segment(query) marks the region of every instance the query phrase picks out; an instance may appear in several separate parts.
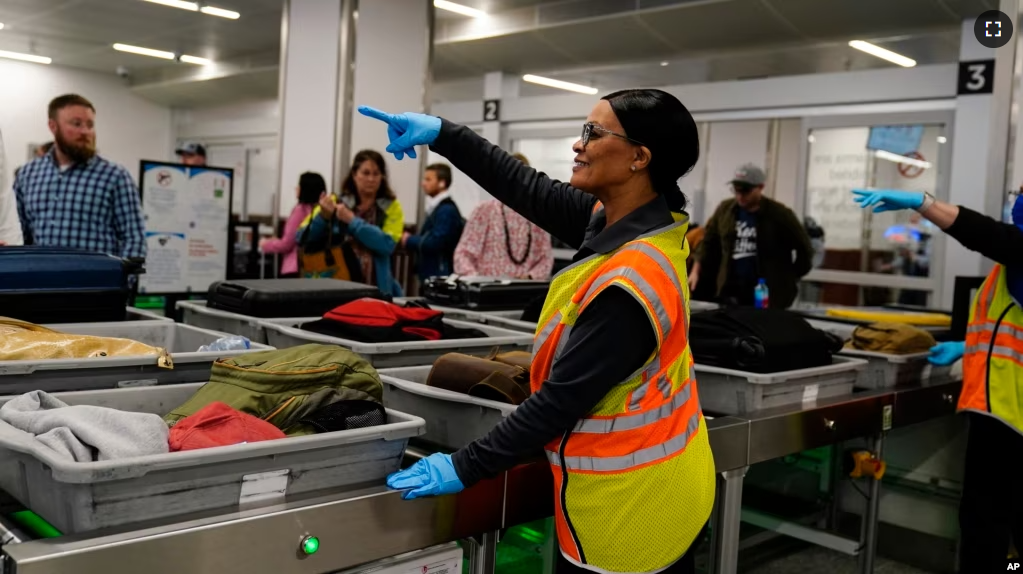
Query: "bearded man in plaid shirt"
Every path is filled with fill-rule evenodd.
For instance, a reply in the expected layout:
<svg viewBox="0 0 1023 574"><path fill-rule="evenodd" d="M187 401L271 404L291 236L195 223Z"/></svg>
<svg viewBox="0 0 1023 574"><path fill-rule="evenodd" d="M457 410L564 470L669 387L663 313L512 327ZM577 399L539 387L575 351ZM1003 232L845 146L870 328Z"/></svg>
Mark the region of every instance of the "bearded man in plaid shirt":
<svg viewBox="0 0 1023 574"><path fill-rule="evenodd" d="M96 155L95 108L89 101L79 95L69 94L54 99L49 105L49 128L54 137L54 145L49 152L20 168L14 182L18 213L26 244L68 247L106 253L126 258L145 258L146 246L144 234L145 224L137 187L126 169Z"/></svg>

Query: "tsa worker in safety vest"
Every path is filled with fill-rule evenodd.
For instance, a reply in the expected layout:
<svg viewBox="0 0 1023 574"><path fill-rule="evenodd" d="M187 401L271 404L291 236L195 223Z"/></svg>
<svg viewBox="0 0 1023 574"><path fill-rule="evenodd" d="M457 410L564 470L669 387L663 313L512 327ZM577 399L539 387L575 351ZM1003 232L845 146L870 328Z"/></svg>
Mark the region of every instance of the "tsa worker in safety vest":
<svg viewBox="0 0 1023 574"><path fill-rule="evenodd" d="M1023 299L1023 195L1017 198L1013 211L1014 224L1005 224L966 208L937 201L929 194L892 191L853 191L862 207L874 206L874 212L913 208L964 246L991 259L996 263L974 300L965 342L944 342L931 349L930 362L946 366L963 358L963 386L957 409L969 413L970 427L966 458L964 485L959 514L961 533L960 572L972 573L1004 571L1011 533L1017 548L1023 547L1023 309L1019 306Z"/></svg>
<svg viewBox="0 0 1023 574"><path fill-rule="evenodd" d="M554 277L540 317L530 375L532 396L488 435L451 455L435 454L388 478L389 487L406 490L405 498L456 492L486 477L494 476L544 448L553 473L556 529L561 551L558 572L694 572L692 548L709 518L714 498L715 472L705 422L700 409L688 338L687 231L686 199L676 183L698 161L698 128L689 112L676 97L659 90L627 90L604 96L592 109L572 150L576 153L571 182L558 182L527 166L467 128L434 117L411 113L392 115L368 108L359 111L387 123L391 142L386 151L415 158L414 145L429 145L500 201L579 251L572 264Z"/></svg>

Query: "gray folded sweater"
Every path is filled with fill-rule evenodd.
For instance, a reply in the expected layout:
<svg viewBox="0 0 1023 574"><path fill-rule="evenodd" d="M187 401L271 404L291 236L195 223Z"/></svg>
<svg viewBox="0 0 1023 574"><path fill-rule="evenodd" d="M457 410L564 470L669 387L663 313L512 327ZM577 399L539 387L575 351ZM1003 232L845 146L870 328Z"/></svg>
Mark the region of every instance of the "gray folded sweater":
<svg viewBox="0 0 1023 574"><path fill-rule="evenodd" d="M30 434L37 440L63 457L78 462L100 461L168 453L168 428L159 415L121 411L109 408L86 405L69 405L43 391L32 391L8 402L0 408L0 420L15 428Z"/></svg>

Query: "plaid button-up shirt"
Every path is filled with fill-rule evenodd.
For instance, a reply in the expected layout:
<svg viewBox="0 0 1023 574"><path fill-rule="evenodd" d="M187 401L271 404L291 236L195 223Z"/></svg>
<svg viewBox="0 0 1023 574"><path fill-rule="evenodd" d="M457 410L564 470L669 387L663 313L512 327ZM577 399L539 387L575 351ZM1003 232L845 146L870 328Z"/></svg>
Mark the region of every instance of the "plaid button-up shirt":
<svg viewBox="0 0 1023 574"><path fill-rule="evenodd" d="M48 154L25 165L18 170L13 186L18 206L18 213L26 243L76 248L106 253L127 258L144 258L146 254L145 223L138 190L127 169L97 156L83 164L74 164L62 172L52 151Z"/></svg>

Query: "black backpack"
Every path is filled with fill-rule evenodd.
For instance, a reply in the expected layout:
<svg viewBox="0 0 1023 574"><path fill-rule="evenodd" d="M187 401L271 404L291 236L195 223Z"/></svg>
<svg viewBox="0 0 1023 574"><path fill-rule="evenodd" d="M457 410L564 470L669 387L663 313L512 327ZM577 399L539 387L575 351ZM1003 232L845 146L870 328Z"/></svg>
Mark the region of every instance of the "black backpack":
<svg viewBox="0 0 1023 574"><path fill-rule="evenodd" d="M761 373L768 373L830 365L833 354L841 350L843 342L837 337L814 328L797 314L784 310L737 307L692 314L690 329L690 344L696 364Z"/></svg>

